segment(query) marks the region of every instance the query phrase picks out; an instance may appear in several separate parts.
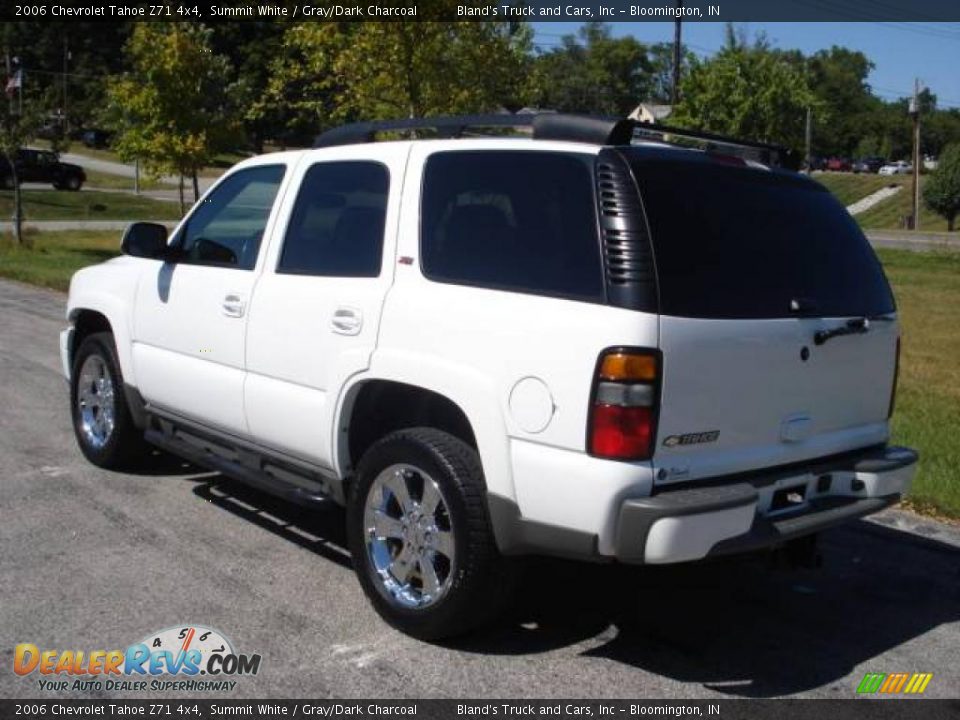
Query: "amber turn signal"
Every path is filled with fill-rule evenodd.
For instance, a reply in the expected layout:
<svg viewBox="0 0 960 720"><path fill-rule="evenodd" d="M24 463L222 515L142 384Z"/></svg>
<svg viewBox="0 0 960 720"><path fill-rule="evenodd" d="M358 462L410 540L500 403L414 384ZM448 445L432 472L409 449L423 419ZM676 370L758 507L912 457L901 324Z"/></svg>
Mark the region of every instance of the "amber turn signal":
<svg viewBox="0 0 960 720"><path fill-rule="evenodd" d="M605 354L600 369L600 377L605 380L624 381L642 381L651 382L657 379L657 368L656 357L651 354L634 354L623 352Z"/></svg>

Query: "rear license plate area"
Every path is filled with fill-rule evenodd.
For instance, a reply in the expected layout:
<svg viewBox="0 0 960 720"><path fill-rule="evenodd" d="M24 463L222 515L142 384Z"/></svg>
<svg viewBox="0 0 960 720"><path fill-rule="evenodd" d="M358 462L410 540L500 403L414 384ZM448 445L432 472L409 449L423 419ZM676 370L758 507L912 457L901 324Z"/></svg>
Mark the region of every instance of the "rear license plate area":
<svg viewBox="0 0 960 720"><path fill-rule="evenodd" d="M772 497L769 512L773 513L786 511L804 506L807 487L805 483L780 489L775 491Z"/></svg>

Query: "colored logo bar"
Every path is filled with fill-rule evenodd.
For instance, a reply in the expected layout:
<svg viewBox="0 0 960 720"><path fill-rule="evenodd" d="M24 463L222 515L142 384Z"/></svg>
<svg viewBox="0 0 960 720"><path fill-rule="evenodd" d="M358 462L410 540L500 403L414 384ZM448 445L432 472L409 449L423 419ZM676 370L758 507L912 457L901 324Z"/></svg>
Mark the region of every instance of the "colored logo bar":
<svg viewBox="0 0 960 720"><path fill-rule="evenodd" d="M933 673L867 673L855 691L859 694L922 694L926 689L933 676Z"/></svg>

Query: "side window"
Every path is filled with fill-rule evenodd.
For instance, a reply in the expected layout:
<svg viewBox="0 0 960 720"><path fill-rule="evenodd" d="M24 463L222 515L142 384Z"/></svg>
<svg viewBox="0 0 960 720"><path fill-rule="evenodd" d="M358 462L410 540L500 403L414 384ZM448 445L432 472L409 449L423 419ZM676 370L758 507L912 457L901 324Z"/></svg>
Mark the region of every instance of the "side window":
<svg viewBox="0 0 960 720"><path fill-rule="evenodd" d="M434 154L427 161L423 186L421 222L421 253L424 274L432 280L600 302L604 291L592 172L593 157L585 155L523 151L453 151Z"/></svg>
<svg viewBox="0 0 960 720"><path fill-rule="evenodd" d="M249 270L255 266L264 230L285 171L285 165L269 165L240 170L224 180L191 216L175 241L181 252L179 262L230 267Z"/></svg>
<svg viewBox="0 0 960 720"><path fill-rule="evenodd" d="M321 162L310 167L304 176L291 216L277 269L277 273L348 277L378 277L381 269L385 216L389 187L389 172L383 164L369 161Z"/></svg>

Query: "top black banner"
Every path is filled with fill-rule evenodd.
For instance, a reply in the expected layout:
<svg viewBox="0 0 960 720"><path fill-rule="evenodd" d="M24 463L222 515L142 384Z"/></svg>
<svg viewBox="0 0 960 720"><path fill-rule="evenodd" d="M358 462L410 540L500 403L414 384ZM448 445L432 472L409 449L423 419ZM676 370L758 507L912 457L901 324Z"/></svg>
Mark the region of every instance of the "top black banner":
<svg viewBox="0 0 960 720"><path fill-rule="evenodd" d="M293 22L408 21L476 21L591 22L661 22L679 19L685 22L803 21L808 22L915 22L929 23L960 21L960 2L953 0L690 0L600 0L501 0L381 0L375 3L368 0L293 0L226 2L166 2L111 2L107 0L28 0L20 1L1 3L0 20L103 21L149 21L216 22L272 19Z"/></svg>

